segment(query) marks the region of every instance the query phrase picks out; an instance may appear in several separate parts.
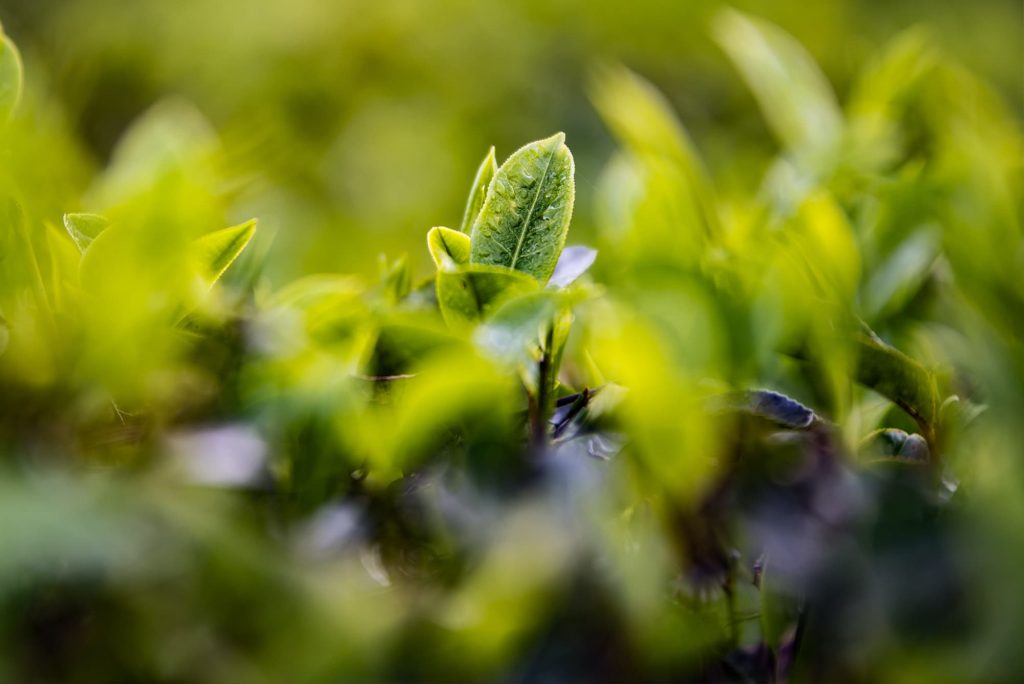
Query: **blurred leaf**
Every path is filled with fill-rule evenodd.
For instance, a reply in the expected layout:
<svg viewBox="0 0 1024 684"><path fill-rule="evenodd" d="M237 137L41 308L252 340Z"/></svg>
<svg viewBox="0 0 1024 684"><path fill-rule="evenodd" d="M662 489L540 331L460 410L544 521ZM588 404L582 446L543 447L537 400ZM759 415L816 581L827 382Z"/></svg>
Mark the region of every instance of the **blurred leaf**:
<svg viewBox="0 0 1024 684"><path fill-rule="evenodd" d="M102 208L116 206L139 195L153 190L154 186L171 178L188 186L195 197L188 198L194 203L202 199L201 189L209 190L216 172L212 157L218 146L218 139L211 125L193 105L180 99L167 99L156 103L141 115L121 137L114 151L110 165L102 176L98 178L90 194L92 204Z"/></svg>
<svg viewBox="0 0 1024 684"><path fill-rule="evenodd" d="M628 153L618 153L609 163L601 179L599 196L602 230L611 247L605 252L616 254L612 265L639 262L672 263L692 267L700 263L708 249L708 233L698 205L694 203L691 188L680 167L668 158L652 156L641 157Z"/></svg>
<svg viewBox="0 0 1024 684"><path fill-rule="evenodd" d="M80 252L84 254L87 248L98 235L109 226L110 221L101 215L84 213L69 213L64 215L63 220L64 227L74 241Z"/></svg>
<svg viewBox="0 0 1024 684"><path fill-rule="evenodd" d="M597 69L591 83L591 97L602 119L621 144L642 164L647 164L652 159L659 159L675 168L680 173L676 201L693 205L703 227L702 234L714 236L719 232L717 209L714 191L703 165L685 129L662 94L649 82L621 65Z"/></svg>
<svg viewBox="0 0 1024 684"><path fill-rule="evenodd" d="M861 457L870 461L896 461L914 464L927 464L931 459L927 441L919 434L909 434L902 430L891 428L885 428L873 432L864 438L859 447Z"/></svg>
<svg viewBox="0 0 1024 684"><path fill-rule="evenodd" d="M144 553L152 531L144 516L146 512L124 488L118 488L106 481L72 480L64 474L39 474L35 482L26 482L5 478L0 481L0 542L6 552L0 555L0 597L13 589L27 571L33 575L80 575L99 569L121 573L130 572L145 566Z"/></svg>
<svg viewBox="0 0 1024 684"><path fill-rule="evenodd" d="M851 117L890 120L896 118L913 97L922 79L936 65L937 57L928 32L918 25L906 30L894 37L861 73L851 95L848 107Z"/></svg>
<svg viewBox="0 0 1024 684"><path fill-rule="evenodd" d="M479 215L484 204L490 184L497 171L497 166L494 146L491 146L477 172L473 182L460 228L461 232L468 234L471 230Z"/></svg>
<svg viewBox="0 0 1024 684"><path fill-rule="evenodd" d="M207 234L192 243L192 257L196 270L204 285L208 288L214 284L247 246L255 233L257 220L253 219L244 223Z"/></svg>
<svg viewBox="0 0 1024 684"><path fill-rule="evenodd" d="M817 418L814 411L795 400L781 393L769 390L748 390L743 392L730 394L715 401L713 405L725 407L735 411L740 411L765 418L782 426L792 429L804 429L810 427Z"/></svg>
<svg viewBox="0 0 1024 684"><path fill-rule="evenodd" d="M385 431L371 431L367 438L379 442L388 452L388 466L406 469L415 466L417 460L431 455L431 448L436 449L452 429L458 429L461 421L466 421L472 431L483 426L503 432L508 429L509 412L514 401L514 385L491 363L463 344L441 349L412 367L412 376L396 395L394 410L386 410L379 416L387 422ZM380 436L386 431L387 437Z"/></svg>
<svg viewBox="0 0 1024 684"><path fill-rule="evenodd" d="M940 239L934 230L922 228L897 247L884 263L875 268L870 278L864 285L863 308L865 315L870 318L883 317L901 311L905 306L921 288L940 253L941 247Z"/></svg>
<svg viewBox="0 0 1024 684"><path fill-rule="evenodd" d="M388 262L386 258L382 253L379 260L379 265L381 276L381 281L386 299L394 305L404 299L411 290L411 277L407 259L404 254L393 262Z"/></svg>
<svg viewBox="0 0 1024 684"><path fill-rule="evenodd" d="M552 137L529 144L514 153L498 170L490 186L483 208L473 226L471 263L502 266L527 273L544 284L550 278L564 244L572 213L574 198L574 167L572 155L564 143L564 133L558 133Z"/></svg>
<svg viewBox="0 0 1024 684"><path fill-rule="evenodd" d="M31 224L21 204L14 199L0 195L0 305L31 301L34 309L45 321L50 317L52 304L45 278L46 243L37 227Z"/></svg>
<svg viewBox="0 0 1024 684"><path fill-rule="evenodd" d="M427 233L427 243L432 259L439 270L454 270L457 266L467 264L470 258L471 241L468 235L445 227L434 227Z"/></svg>
<svg viewBox="0 0 1024 684"><path fill-rule="evenodd" d="M783 144L797 154L810 154L816 156L830 152L839 139L843 124L842 114L830 85L812 58L796 40L773 24L759 19L755 19L735 10L727 9L718 14L714 24L715 37L738 69L757 99L772 130Z"/></svg>
<svg viewBox="0 0 1024 684"><path fill-rule="evenodd" d="M931 373L911 358L884 342L868 329L857 335L858 346L857 381L886 397L899 406L919 424L929 442L933 442L935 421L938 404L938 393L935 380Z"/></svg>
<svg viewBox="0 0 1024 684"><path fill-rule="evenodd" d="M485 317L506 297L535 289L539 286L535 279L524 273L499 266L472 263L465 265L454 271L439 271L437 275L437 297L442 314L449 325L458 326L477 322Z"/></svg>
<svg viewBox="0 0 1024 684"><path fill-rule="evenodd" d="M860 74L854 86L847 105L851 136L846 154L852 158L859 160L865 170L878 170L897 159L908 143L906 127L899 125L908 109L912 108L923 86L936 67L937 57L931 39L922 27L912 27L893 38L880 53Z"/></svg>
<svg viewBox="0 0 1024 684"><path fill-rule="evenodd" d="M860 254L853 230L841 208L833 197L820 190L809 196L798 208L799 235L794 237L794 246L798 248L822 292L836 302L845 305L853 300L861 276L861 263Z"/></svg>
<svg viewBox="0 0 1024 684"><path fill-rule="evenodd" d="M583 246L568 246L562 252L549 282L549 286L566 287L585 273L593 264L597 256L597 250Z"/></svg>
<svg viewBox="0 0 1024 684"><path fill-rule="evenodd" d="M0 122L4 121L9 118L19 102L21 95L23 80L23 69L20 55L16 46L0 29Z"/></svg>
<svg viewBox="0 0 1024 684"><path fill-rule="evenodd" d="M488 320L475 331L474 340L481 349L496 362L518 370L527 388L535 394L541 387L541 383L553 381L554 376L540 377L538 363L545 352L551 352L552 356L561 354L571 318L565 315L568 301L561 291L546 289L507 299L496 309Z"/></svg>

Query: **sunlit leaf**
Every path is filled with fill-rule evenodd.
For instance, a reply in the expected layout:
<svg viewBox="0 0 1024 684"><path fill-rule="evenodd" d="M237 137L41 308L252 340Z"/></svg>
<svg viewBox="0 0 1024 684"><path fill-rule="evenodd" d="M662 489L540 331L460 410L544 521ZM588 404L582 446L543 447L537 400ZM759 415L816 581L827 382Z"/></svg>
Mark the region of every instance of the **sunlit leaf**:
<svg viewBox="0 0 1024 684"><path fill-rule="evenodd" d="M17 106L21 95L23 79L23 69L20 55L16 46L0 29L0 122L6 120Z"/></svg>
<svg viewBox="0 0 1024 684"><path fill-rule="evenodd" d="M98 235L109 226L109 220L100 215L84 213L70 213L63 216L63 225L79 249L82 254Z"/></svg>
<svg viewBox="0 0 1024 684"><path fill-rule="evenodd" d="M863 295L863 306L865 314L870 317L884 316L901 310L920 289L940 252L940 239L933 230L922 229L898 246L881 265L876 268L864 286Z"/></svg>
<svg viewBox="0 0 1024 684"><path fill-rule="evenodd" d="M478 169L472 185L461 225L461 232L469 234L483 206L490 184L496 173L497 167L495 149L492 145Z"/></svg>
<svg viewBox="0 0 1024 684"><path fill-rule="evenodd" d="M444 227L434 227L427 233L427 245L436 266L442 270L452 270L459 266L469 262L471 245L469 235Z"/></svg>
<svg viewBox="0 0 1024 684"><path fill-rule="evenodd" d="M395 304L404 299L411 292L412 281L407 258L403 255L393 261L388 261L385 255L381 254L379 259L380 279L385 296L390 303Z"/></svg>
<svg viewBox="0 0 1024 684"><path fill-rule="evenodd" d="M677 201L692 204L702 223L702 232L713 235L719 231L715 195L706 171L684 127L663 95L649 82L622 66L612 66L597 70L592 80L591 97L603 120L626 150L643 164L654 158L674 166L681 180L675 190Z"/></svg>
<svg viewBox="0 0 1024 684"><path fill-rule="evenodd" d="M781 142L795 152L816 154L828 151L838 140L843 124L842 115L831 87L812 58L796 40L773 24L753 18L732 9L721 11L715 23L715 36L734 63L755 95L769 124Z"/></svg>
<svg viewBox="0 0 1024 684"><path fill-rule="evenodd" d="M90 204L106 212L106 208L116 206L141 194L152 192L160 183L173 182L185 184L194 196L187 198L192 202L208 201L200 191L212 193L210 186L214 181L216 170L211 158L219 143L214 129L198 109L187 101L172 98L159 101L139 116L123 134L113 152L111 162L103 174L97 178L90 191Z"/></svg>
<svg viewBox="0 0 1024 684"><path fill-rule="evenodd" d="M798 208L798 233L793 236L795 246L802 255L815 279L825 294L839 302L852 302L861 274L861 263L859 249L850 223L835 199L825 192L817 192L808 197Z"/></svg>
<svg viewBox="0 0 1024 684"><path fill-rule="evenodd" d="M935 65L937 56L928 34L921 26L915 26L899 34L889 42L881 53L869 63L860 76L851 95L848 107L851 117L889 119L899 114L899 110L909 102L919 86L921 80Z"/></svg>
<svg viewBox="0 0 1024 684"><path fill-rule="evenodd" d="M490 186L483 208L473 226L471 263L503 266L532 275L542 283L546 283L554 269L566 238L574 202L574 167L572 155L564 144L565 134L559 133L552 137L529 144L514 153L498 170Z"/></svg>
<svg viewBox="0 0 1024 684"><path fill-rule="evenodd" d="M247 246L255 233L257 220L253 219L239 225L212 232L192 243L192 257L198 274L205 285L212 286L223 274Z"/></svg>

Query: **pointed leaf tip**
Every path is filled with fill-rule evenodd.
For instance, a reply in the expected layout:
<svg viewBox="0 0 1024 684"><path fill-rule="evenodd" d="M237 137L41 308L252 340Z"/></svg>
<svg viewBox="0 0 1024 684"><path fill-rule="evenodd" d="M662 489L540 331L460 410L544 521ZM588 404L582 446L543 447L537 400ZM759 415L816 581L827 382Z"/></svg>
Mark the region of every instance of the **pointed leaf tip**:
<svg viewBox="0 0 1024 684"><path fill-rule="evenodd" d="M478 169L472 185L460 229L464 233L468 233L479 215L484 203L488 190L497 170L495 147L492 145Z"/></svg>
<svg viewBox="0 0 1024 684"><path fill-rule="evenodd" d="M209 288L217 281L251 241L256 229L257 219L252 219L242 224L212 232L192 242L192 251L196 273Z"/></svg>
<svg viewBox="0 0 1024 684"><path fill-rule="evenodd" d="M574 204L574 163L570 150L564 145L565 133L558 133L550 137L531 143L517 150L498 170L490 185L484 205L472 228L471 263L503 266L529 274L545 284L551 276L565 241Z"/></svg>
<svg viewBox="0 0 1024 684"><path fill-rule="evenodd" d="M100 215L87 213L68 213L63 215L63 225L75 243L79 250L83 254L95 238L109 226L109 220Z"/></svg>

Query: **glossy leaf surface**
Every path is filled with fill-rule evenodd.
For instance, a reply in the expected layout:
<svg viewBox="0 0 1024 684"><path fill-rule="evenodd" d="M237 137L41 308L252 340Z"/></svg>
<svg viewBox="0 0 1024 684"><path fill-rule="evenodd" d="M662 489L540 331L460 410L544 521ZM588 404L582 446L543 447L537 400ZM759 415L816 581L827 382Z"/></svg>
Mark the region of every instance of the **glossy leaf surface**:
<svg viewBox="0 0 1024 684"><path fill-rule="evenodd" d="M529 144L514 153L498 170L492 182L482 209L472 228L471 262L505 267L526 273L544 283L550 278L564 244L572 213L575 192L573 157L564 143L565 134L559 133L552 137Z"/></svg>

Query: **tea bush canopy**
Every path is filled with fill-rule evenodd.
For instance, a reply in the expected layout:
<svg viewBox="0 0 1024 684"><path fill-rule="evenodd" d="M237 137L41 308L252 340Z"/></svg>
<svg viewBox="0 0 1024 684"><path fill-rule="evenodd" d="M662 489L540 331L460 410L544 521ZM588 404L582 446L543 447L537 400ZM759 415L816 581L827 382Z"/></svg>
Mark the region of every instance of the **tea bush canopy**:
<svg viewBox="0 0 1024 684"><path fill-rule="evenodd" d="M269 0L265 3L80 0L33 4L0 0L0 583L0 682L699 682L1012 681L1024 667L1024 594L1017 576L1024 554L1024 318L1020 73L1024 36L1018 8L995 0L956 5L837 3L610 3L372 3Z"/></svg>

